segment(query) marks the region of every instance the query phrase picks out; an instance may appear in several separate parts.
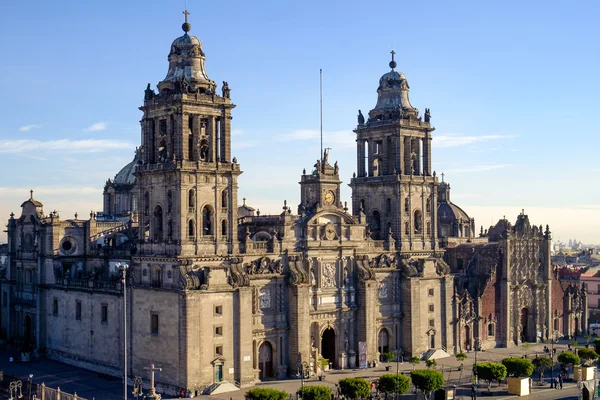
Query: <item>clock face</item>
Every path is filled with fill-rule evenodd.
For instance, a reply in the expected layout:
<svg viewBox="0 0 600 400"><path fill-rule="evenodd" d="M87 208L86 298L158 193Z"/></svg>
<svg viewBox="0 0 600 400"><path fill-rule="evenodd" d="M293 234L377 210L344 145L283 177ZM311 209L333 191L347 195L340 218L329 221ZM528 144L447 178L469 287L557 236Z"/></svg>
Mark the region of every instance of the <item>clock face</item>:
<svg viewBox="0 0 600 400"><path fill-rule="evenodd" d="M325 199L325 204L330 205L332 205L333 204L335 200L335 196L333 192L331 191L327 191L325 194L324 201Z"/></svg>

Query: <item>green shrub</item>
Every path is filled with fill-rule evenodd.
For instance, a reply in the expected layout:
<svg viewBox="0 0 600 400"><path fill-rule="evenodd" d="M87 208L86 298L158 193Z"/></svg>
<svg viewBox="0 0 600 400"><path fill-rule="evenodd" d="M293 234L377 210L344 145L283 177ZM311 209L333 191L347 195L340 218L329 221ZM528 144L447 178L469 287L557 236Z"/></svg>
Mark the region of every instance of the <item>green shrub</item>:
<svg viewBox="0 0 600 400"><path fill-rule="evenodd" d="M483 363L476 363L477 375L478 377L488 382L488 390L492 389L491 388L491 384L494 380L499 383L506 377L507 373L507 369L505 365L498 363L488 362Z"/></svg>
<svg viewBox="0 0 600 400"><path fill-rule="evenodd" d="M535 368L531 361L527 359L519 358L506 358L502 360L502 363L506 368L508 375L515 377L529 377L533 372Z"/></svg>
<svg viewBox="0 0 600 400"><path fill-rule="evenodd" d="M386 395L386 399L388 394L396 393L403 394L407 392L410 386L410 379L404 375L400 374L385 374L381 375L378 381L378 390Z"/></svg>
<svg viewBox="0 0 600 400"><path fill-rule="evenodd" d="M383 361L388 363L393 362L395 358L395 354L392 352L385 352L381 355Z"/></svg>
<svg viewBox="0 0 600 400"><path fill-rule="evenodd" d="M558 361L563 364L568 364L577 365L581 363L581 360L579 356L571 352L566 351L558 355Z"/></svg>
<svg viewBox="0 0 600 400"><path fill-rule="evenodd" d="M303 400L330 400L332 392L330 387L322 385L312 385L310 386L304 386L304 388L299 389L297 393L300 395Z"/></svg>
<svg viewBox="0 0 600 400"><path fill-rule="evenodd" d="M597 360L599 356L597 352L591 349L587 348L582 348L578 350L578 354L581 360L581 364L582 366L586 366L591 363L589 362L592 361Z"/></svg>
<svg viewBox="0 0 600 400"><path fill-rule="evenodd" d="M287 400L288 394L284 391L268 388L254 388L247 391L245 395L245 400Z"/></svg>
<svg viewBox="0 0 600 400"><path fill-rule="evenodd" d="M595 338L592 344L594 344L593 345L595 349L596 353L600 354L600 338Z"/></svg>
<svg viewBox="0 0 600 400"><path fill-rule="evenodd" d="M465 360L467 357L468 356L464 353L462 352L455 354L456 359L461 362Z"/></svg>
<svg viewBox="0 0 600 400"><path fill-rule="evenodd" d="M365 398L370 394L370 384L366 379L362 378L346 378L339 381L340 390L343 396L350 399Z"/></svg>
<svg viewBox="0 0 600 400"><path fill-rule="evenodd" d="M431 360L426 360L425 365L426 363L427 368L435 368L437 365L437 361L434 359L429 359Z"/></svg>
<svg viewBox="0 0 600 400"><path fill-rule="evenodd" d="M413 356L409 358L408 362L412 364L413 366L413 370L414 370L416 365L420 364L420 358L416 356Z"/></svg>
<svg viewBox="0 0 600 400"><path fill-rule="evenodd" d="M438 371L434 370L417 370L411 372L411 379L416 388L420 390L427 395L432 392L440 388L444 385L444 381L442 373Z"/></svg>

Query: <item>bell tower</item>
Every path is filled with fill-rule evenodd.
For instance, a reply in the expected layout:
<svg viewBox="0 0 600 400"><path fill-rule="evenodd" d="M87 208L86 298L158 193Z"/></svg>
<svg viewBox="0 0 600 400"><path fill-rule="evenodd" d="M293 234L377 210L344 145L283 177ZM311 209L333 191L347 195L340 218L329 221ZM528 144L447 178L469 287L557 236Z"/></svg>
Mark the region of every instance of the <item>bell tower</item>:
<svg viewBox="0 0 600 400"><path fill-rule="evenodd" d="M140 189L139 237L141 253L172 255L221 255L235 253L237 249L237 232L236 225L238 176L242 173L236 159L231 157L231 110L236 106L230 102L230 90L227 82L223 82L220 95L216 93L217 85L209 79L205 69L205 55L201 42L197 37L189 35L192 26L188 21L189 13L185 10L184 35L174 40L168 56L169 68L166 77L158 83L158 94L148 85L145 92L141 125L141 156L136 173Z"/></svg>
<svg viewBox="0 0 600 400"><path fill-rule="evenodd" d="M355 130L357 145L357 171L350 184L352 190L353 214L358 215L361 211L365 213L374 239L385 239L390 232L393 236L398 250L432 250L436 248L437 228L436 218L437 190L438 182L431 169L431 134L434 130L430 123L430 109L425 110L424 118L419 115L419 111L411 105L409 98L409 86L405 75L395 70L397 64L394 59L396 53L392 51L392 60L389 64L391 70L383 75L379 81L377 105L368 113L367 121L359 109L358 124Z"/></svg>

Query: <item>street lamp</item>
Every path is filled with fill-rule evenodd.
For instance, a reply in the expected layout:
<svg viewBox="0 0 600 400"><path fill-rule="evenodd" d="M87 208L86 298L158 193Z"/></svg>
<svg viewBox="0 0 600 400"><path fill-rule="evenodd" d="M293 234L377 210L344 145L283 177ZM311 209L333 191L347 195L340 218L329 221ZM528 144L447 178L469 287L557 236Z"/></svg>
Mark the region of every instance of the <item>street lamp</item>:
<svg viewBox="0 0 600 400"><path fill-rule="evenodd" d="M297 366L298 372L301 378L301 384L300 399L303 399L304 379L309 376L309 365L306 361L302 361L301 355L302 354L298 353L298 357Z"/></svg>
<svg viewBox="0 0 600 400"><path fill-rule="evenodd" d="M10 396L9 400L13 400L20 399L23 397L22 390L22 381L20 380L14 380L16 381L12 381L9 385L9 390Z"/></svg>
<svg viewBox="0 0 600 400"><path fill-rule="evenodd" d="M33 374L29 374L29 378L28 381L29 385L28 396L28 400L31 400L31 398L32 384Z"/></svg>
<svg viewBox="0 0 600 400"><path fill-rule="evenodd" d="M142 378L138 376L137 375L134 379L133 387L133 391L132 393L134 396L136 400L137 400L139 396L143 396L143 385Z"/></svg>
<svg viewBox="0 0 600 400"><path fill-rule="evenodd" d="M124 365L123 369L124 389L123 396L124 394L124 400L127 400L127 309L126 302L127 298L126 294L126 273L129 266L127 263L122 264L117 262L116 266L122 273L123 299L123 316L124 324L123 322L124 332Z"/></svg>
<svg viewBox="0 0 600 400"><path fill-rule="evenodd" d="M478 381L477 364L477 354L479 347L479 339L476 338L474 342L475 362L474 370L474 374L475 382L473 383L472 392L472 398L476 400L477 398L477 385Z"/></svg>

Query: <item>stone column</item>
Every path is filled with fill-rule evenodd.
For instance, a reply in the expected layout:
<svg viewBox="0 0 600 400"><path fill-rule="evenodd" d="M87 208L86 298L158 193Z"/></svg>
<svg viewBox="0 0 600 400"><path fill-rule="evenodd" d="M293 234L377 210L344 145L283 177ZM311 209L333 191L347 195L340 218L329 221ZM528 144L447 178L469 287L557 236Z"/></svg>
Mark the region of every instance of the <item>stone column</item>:
<svg viewBox="0 0 600 400"><path fill-rule="evenodd" d="M363 341L367 343L367 360L370 361L376 359L377 349L377 333L376 328L377 324L376 313L376 307L378 298L377 281L375 280L366 280L358 283L358 286L361 298L360 305L357 311L358 341Z"/></svg>
<svg viewBox="0 0 600 400"><path fill-rule="evenodd" d="M243 386L249 386L254 384L254 377L252 357L253 355L253 340L251 332L252 320L252 288L248 287L240 287L234 294L235 311L237 312L237 318L234 324L235 329L234 340L234 351L235 379Z"/></svg>
<svg viewBox="0 0 600 400"><path fill-rule="evenodd" d="M220 133L220 162L228 163L231 159L230 154L230 127L231 123L230 122L231 116L226 112L224 116L221 118Z"/></svg>
<svg viewBox="0 0 600 400"><path fill-rule="evenodd" d="M310 338L311 334L310 323L310 305L311 297L309 284L300 284L291 287L289 298L290 314L290 325L297 328L289 331L289 340L290 368L295 369L299 359L298 355L300 354L303 361L309 361L311 345Z"/></svg>
<svg viewBox="0 0 600 400"><path fill-rule="evenodd" d="M215 162L217 153L216 150L216 120L214 116L209 116L208 119L207 134L209 138L209 151L208 162Z"/></svg>
<svg viewBox="0 0 600 400"><path fill-rule="evenodd" d="M373 176L373 171L374 151L374 147L375 143L372 139L368 139L368 162L367 169L368 173L367 176Z"/></svg>
<svg viewBox="0 0 600 400"><path fill-rule="evenodd" d="M365 141L362 139L357 139L357 176L360 177L364 177L365 175Z"/></svg>

